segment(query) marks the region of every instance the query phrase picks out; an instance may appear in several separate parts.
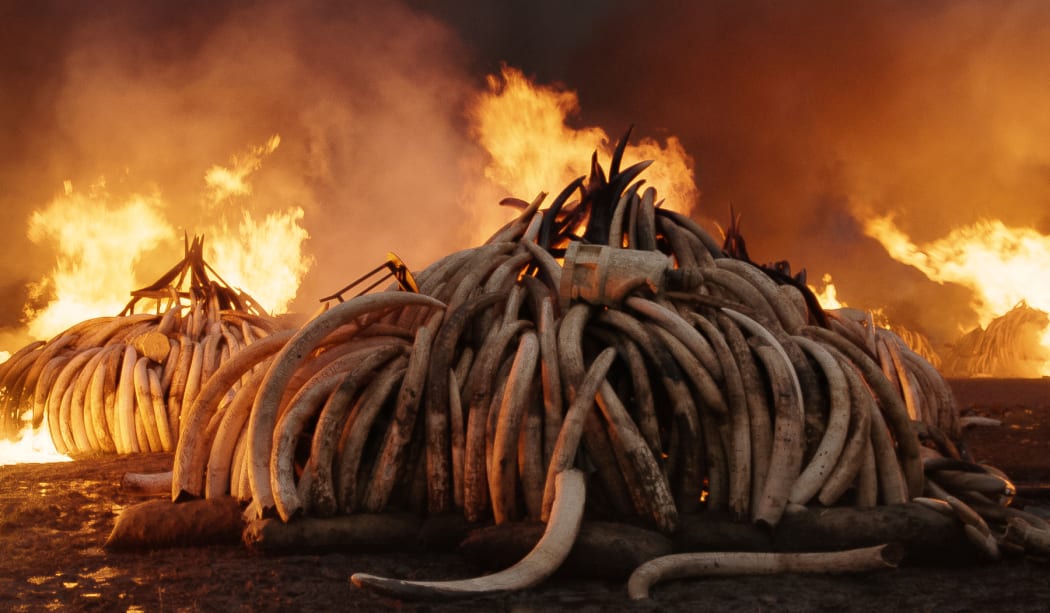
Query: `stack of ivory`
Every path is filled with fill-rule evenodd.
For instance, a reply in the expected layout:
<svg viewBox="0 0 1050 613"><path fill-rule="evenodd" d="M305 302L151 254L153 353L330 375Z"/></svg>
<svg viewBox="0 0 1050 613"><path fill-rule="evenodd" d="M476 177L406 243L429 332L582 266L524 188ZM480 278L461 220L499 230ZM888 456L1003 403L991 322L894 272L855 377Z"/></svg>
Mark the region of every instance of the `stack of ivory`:
<svg viewBox="0 0 1050 613"><path fill-rule="evenodd" d="M250 516L276 514L283 520L372 512L462 513L469 521L547 520L557 475L575 466L585 472L590 517L627 518L670 534L683 513L721 510L740 520L775 527L786 512L812 504L869 507L917 500L970 522L978 547L998 551L973 506L1017 519L1007 505L1014 488L1001 473L967 460L958 450L959 420L951 390L939 373L896 336L848 313L824 313L802 286L777 282L760 267L727 256L707 232L686 216L661 207L654 190L635 180L647 162L620 171L621 142L607 177L596 161L588 178L575 180L548 207L508 198L522 213L482 245L446 256L415 275L420 292L387 291L343 301L306 324L290 338L258 343L215 371L187 415L174 466L172 499L232 495L250 504ZM614 296L594 292L570 276L568 256L583 244L621 252L660 254L668 267ZM1021 521L1046 526L1027 514Z"/></svg>
<svg viewBox="0 0 1050 613"><path fill-rule="evenodd" d="M259 310L247 295L209 278L200 239L195 239L181 262L152 285L136 291L122 314L85 320L47 340L28 344L0 366L0 432L15 436L28 422L36 429L45 422L57 452L73 456L97 454L173 451L178 441L184 414L196 397L202 382L243 348L280 330L278 323ZM135 306L144 299L156 310L152 313L134 313Z"/></svg>
<svg viewBox="0 0 1050 613"><path fill-rule="evenodd" d="M1042 368L1047 360L1047 354L1041 343L1042 332L1050 322L1047 312L1029 307L1026 303L1022 302L1009 311L991 321L985 329L979 327L960 338L945 354L944 372L949 376L966 377L984 376L1003 377L1037 377L1042 375Z"/></svg>

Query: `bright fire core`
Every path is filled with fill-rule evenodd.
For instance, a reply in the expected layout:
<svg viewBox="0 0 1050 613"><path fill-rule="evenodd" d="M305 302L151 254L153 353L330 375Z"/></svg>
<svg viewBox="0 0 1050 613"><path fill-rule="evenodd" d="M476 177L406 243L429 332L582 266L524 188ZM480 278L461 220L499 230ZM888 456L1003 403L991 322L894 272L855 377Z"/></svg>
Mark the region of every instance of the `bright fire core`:
<svg viewBox="0 0 1050 613"><path fill-rule="evenodd" d="M919 246L897 227L890 215L868 219L865 225L866 232L880 242L894 259L914 267L936 283L954 283L969 288L973 293L972 309L978 314L980 326L987 328L994 320L1022 305L1044 312L1050 312L1050 287L1044 282L1050 275L1050 239L1033 228L1009 227L997 220L987 220L953 229L947 236ZM1050 326L1035 333L1042 347L1022 357L1027 361L1041 362L1040 375L1050 375ZM1005 338L1015 351L1025 344L1025 338Z"/></svg>

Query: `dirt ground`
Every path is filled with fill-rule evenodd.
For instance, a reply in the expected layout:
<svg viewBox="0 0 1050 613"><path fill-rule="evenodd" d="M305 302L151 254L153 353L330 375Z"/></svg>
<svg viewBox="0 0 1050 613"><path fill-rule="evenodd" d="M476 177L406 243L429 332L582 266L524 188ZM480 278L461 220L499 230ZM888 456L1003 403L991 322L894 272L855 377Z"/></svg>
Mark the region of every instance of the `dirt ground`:
<svg viewBox="0 0 1050 613"><path fill-rule="evenodd" d="M931 567L904 564L901 568L853 576L784 575L676 581L655 586L650 601L628 602L624 583L557 576L523 593L448 603L402 602L360 591L347 580L356 571L419 579L461 578L484 572L456 554L351 554L260 556L239 545L180 548L144 553L111 553L101 547L122 508L142 501L120 489L122 473L168 470L172 458L167 455L140 456L0 467L0 611L209 611L444 610L531 611L675 610L796 611L832 610L975 611L994 609L1043 611L1050 608L1050 561L1031 558L1007 558L998 562ZM976 459L998 465L1021 485L1050 484L1050 379L1027 381L953 381L963 413L1002 419L1002 426L968 429L964 441ZM1044 493L1032 499L1041 506L1050 507Z"/></svg>

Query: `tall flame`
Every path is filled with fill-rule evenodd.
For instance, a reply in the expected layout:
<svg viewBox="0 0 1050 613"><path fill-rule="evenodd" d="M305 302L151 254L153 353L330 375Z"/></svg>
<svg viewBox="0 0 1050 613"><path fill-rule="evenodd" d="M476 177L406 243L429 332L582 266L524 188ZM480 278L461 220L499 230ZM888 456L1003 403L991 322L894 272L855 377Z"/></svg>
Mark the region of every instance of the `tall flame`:
<svg viewBox="0 0 1050 613"><path fill-rule="evenodd" d="M840 300L837 293L837 288L832 279L830 274L826 273L822 276L820 289L810 286L810 288L816 297L822 308L829 310L847 307L846 303Z"/></svg>
<svg viewBox="0 0 1050 613"><path fill-rule="evenodd" d="M223 219L220 234L206 245L207 259L218 263L215 267L222 272L225 282L249 292L270 313L283 313L294 298L300 282L312 263L312 259L302 253L302 245L309 235L300 223L305 213L300 207L293 207L284 212L274 212L257 221L249 211L245 210L236 228L232 228Z"/></svg>
<svg viewBox="0 0 1050 613"><path fill-rule="evenodd" d="M149 277L138 269L149 256L175 258L179 239L171 218L175 212L159 191L120 198L110 192L102 178L85 193L77 190L67 180L63 193L29 218L28 236L34 243L53 245L57 253L55 266L50 275L30 286L32 303L45 303L35 311L27 307L27 337L45 340L83 319L119 313L129 298L129 293ZM227 282L253 295L262 307L276 313L283 312L294 297L311 260L301 252L308 235L302 224L304 209L294 206L282 211L259 214L251 212L251 175L261 168L264 158L274 152L280 143L280 135L274 135L263 144L231 158L229 166L213 165L205 174L204 202L219 211L193 231L207 235L208 261ZM229 210L236 214L232 221L220 211ZM160 253L161 246L167 247L166 254Z"/></svg>
<svg viewBox="0 0 1050 613"><path fill-rule="evenodd" d="M557 191L577 177L589 173L591 153L597 151L601 162L606 166L615 143L600 127L572 128L566 122L580 112L579 101L575 92L555 87L534 84L519 70L504 65L499 75L490 75L487 79L488 90L477 97L470 113L475 140L491 155L484 175L509 195L529 200L542 192ZM624 164L647 160L655 160L641 177L657 189L659 196L665 199L664 207L688 213L698 197L693 171L693 162L677 138L670 136L663 145L652 139L642 139L626 148ZM479 214L483 219L474 238L484 238L502 223L493 212L494 207L483 207Z"/></svg>
<svg viewBox="0 0 1050 613"><path fill-rule="evenodd" d="M227 199L234 196L247 196L252 194L252 186L247 180L249 176L261 167L264 158L275 151L280 143L280 136L275 134L263 145L250 148L245 154L232 156L230 167L218 165L213 166L205 173L205 182L210 191L210 197L213 204L218 204Z"/></svg>
<svg viewBox="0 0 1050 613"><path fill-rule="evenodd" d="M312 259L303 253L302 248L308 234L301 224L305 213L301 207L293 206L284 211L271 212L258 221L249 209L244 209L235 224L223 216L219 216L214 237L206 243L206 257L221 273L228 283L248 292L272 313L283 313L295 297L302 279L312 264ZM229 166L213 165L205 175L212 204L226 207L235 206L252 194L252 187L248 180L251 174L259 170L265 157L275 152L281 141L280 136L275 134L262 145L250 148L242 154L232 156Z"/></svg>
<svg viewBox="0 0 1050 613"><path fill-rule="evenodd" d="M119 203L108 192L103 178L86 193L78 192L67 180L64 192L43 209L33 213L29 220L28 236L36 243L52 243L56 251L56 264L50 276L30 286L30 292L36 297L54 296L43 309L28 313L28 334L35 338L47 338L77 322L93 316L115 314L121 310L133 288L134 270L143 255L174 234L162 215L163 203L158 194L134 195Z"/></svg>
<svg viewBox="0 0 1050 613"><path fill-rule="evenodd" d="M972 306L978 317L980 325L984 327L1023 303L1034 309L1050 313L1050 287L1041 281L1050 276L1050 237L1030 227L1010 227L998 220L985 220L953 229L947 236L918 246L905 232L898 228L892 216L873 216L865 221L865 232L879 241L893 258L916 268L937 283L955 283L973 290ZM1050 351L1050 326L1037 335L1045 350ZM1050 374L1050 364L1044 364L1042 374Z"/></svg>
<svg viewBox="0 0 1050 613"><path fill-rule="evenodd" d="M875 216L865 222L865 232L879 241L893 258L918 269L930 279L939 283L951 282L970 288L974 293L973 305L982 326L1024 301L1033 308L1050 311L1050 288L1040 281L1050 275L1050 238L1031 228L1009 227L999 220L985 220L953 229L947 236L922 245L915 244L910 237L897 227L892 216Z"/></svg>

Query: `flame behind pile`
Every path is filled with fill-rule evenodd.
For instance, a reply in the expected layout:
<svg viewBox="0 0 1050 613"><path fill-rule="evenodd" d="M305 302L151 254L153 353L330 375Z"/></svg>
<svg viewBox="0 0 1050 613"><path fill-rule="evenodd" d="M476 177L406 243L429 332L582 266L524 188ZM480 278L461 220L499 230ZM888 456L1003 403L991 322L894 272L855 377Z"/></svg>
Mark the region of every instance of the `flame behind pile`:
<svg viewBox="0 0 1050 613"><path fill-rule="evenodd" d="M591 169L587 162L595 154L605 160L612 155L614 142L602 128L591 126L572 128L568 121L580 113L579 101L575 91L534 83L519 70L504 65L499 75L489 75L486 89L474 98L470 111L473 137L489 156L483 174L505 195L534 197L554 185L566 185L579 176L587 175ZM671 136L662 145L654 139L642 139L636 144L628 144L624 154L626 165L643 160L655 161L647 171L646 184L654 186L666 199L664 207L689 215L699 195L693 173L693 161L676 137ZM481 220L472 242L484 240L509 218L480 199L471 211Z"/></svg>
<svg viewBox="0 0 1050 613"><path fill-rule="evenodd" d="M33 295L46 305L35 309L27 308L29 339L47 339L77 322L92 317L116 314L127 300L129 292L140 285L176 247L179 234L169 218L177 208L157 190L148 195L133 194L122 199L110 193L103 178L85 194L76 191L67 180L64 193L30 217L29 238L39 244L45 243L55 248L56 262L51 274L31 286ZM300 283L312 260L301 252L308 233L299 225L304 213L299 206L269 213L257 220L247 208L232 223L226 210L237 212L253 192L248 177L261 166L262 157L274 151L281 140L275 135L262 147L252 148L247 155L234 156L229 167L214 165L205 176L211 218L201 220L201 231L211 237L206 258L212 261L232 285L251 292L268 311L282 313L295 296Z"/></svg>
<svg viewBox="0 0 1050 613"><path fill-rule="evenodd" d="M1045 313L1050 312L1050 288L1042 281L1050 276L1050 238L1031 227L1010 227L998 220L987 220L955 228L945 237L923 244L917 244L896 226L891 216L873 216L866 221L865 231L879 241L893 258L917 269L934 282L959 284L973 290L973 310L978 314L980 329L1001 329L1003 322L1034 311L1042 312L1043 317L1021 317L1023 325L1014 326L1015 333L997 335L995 342L976 343L973 339L958 342L960 350L970 351L979 346L981 355L974 356L972 369L960 365L956 375L1037 376L1050 375L1050 327ZM997 356L1011 356L1001 361Z"/></svg>

